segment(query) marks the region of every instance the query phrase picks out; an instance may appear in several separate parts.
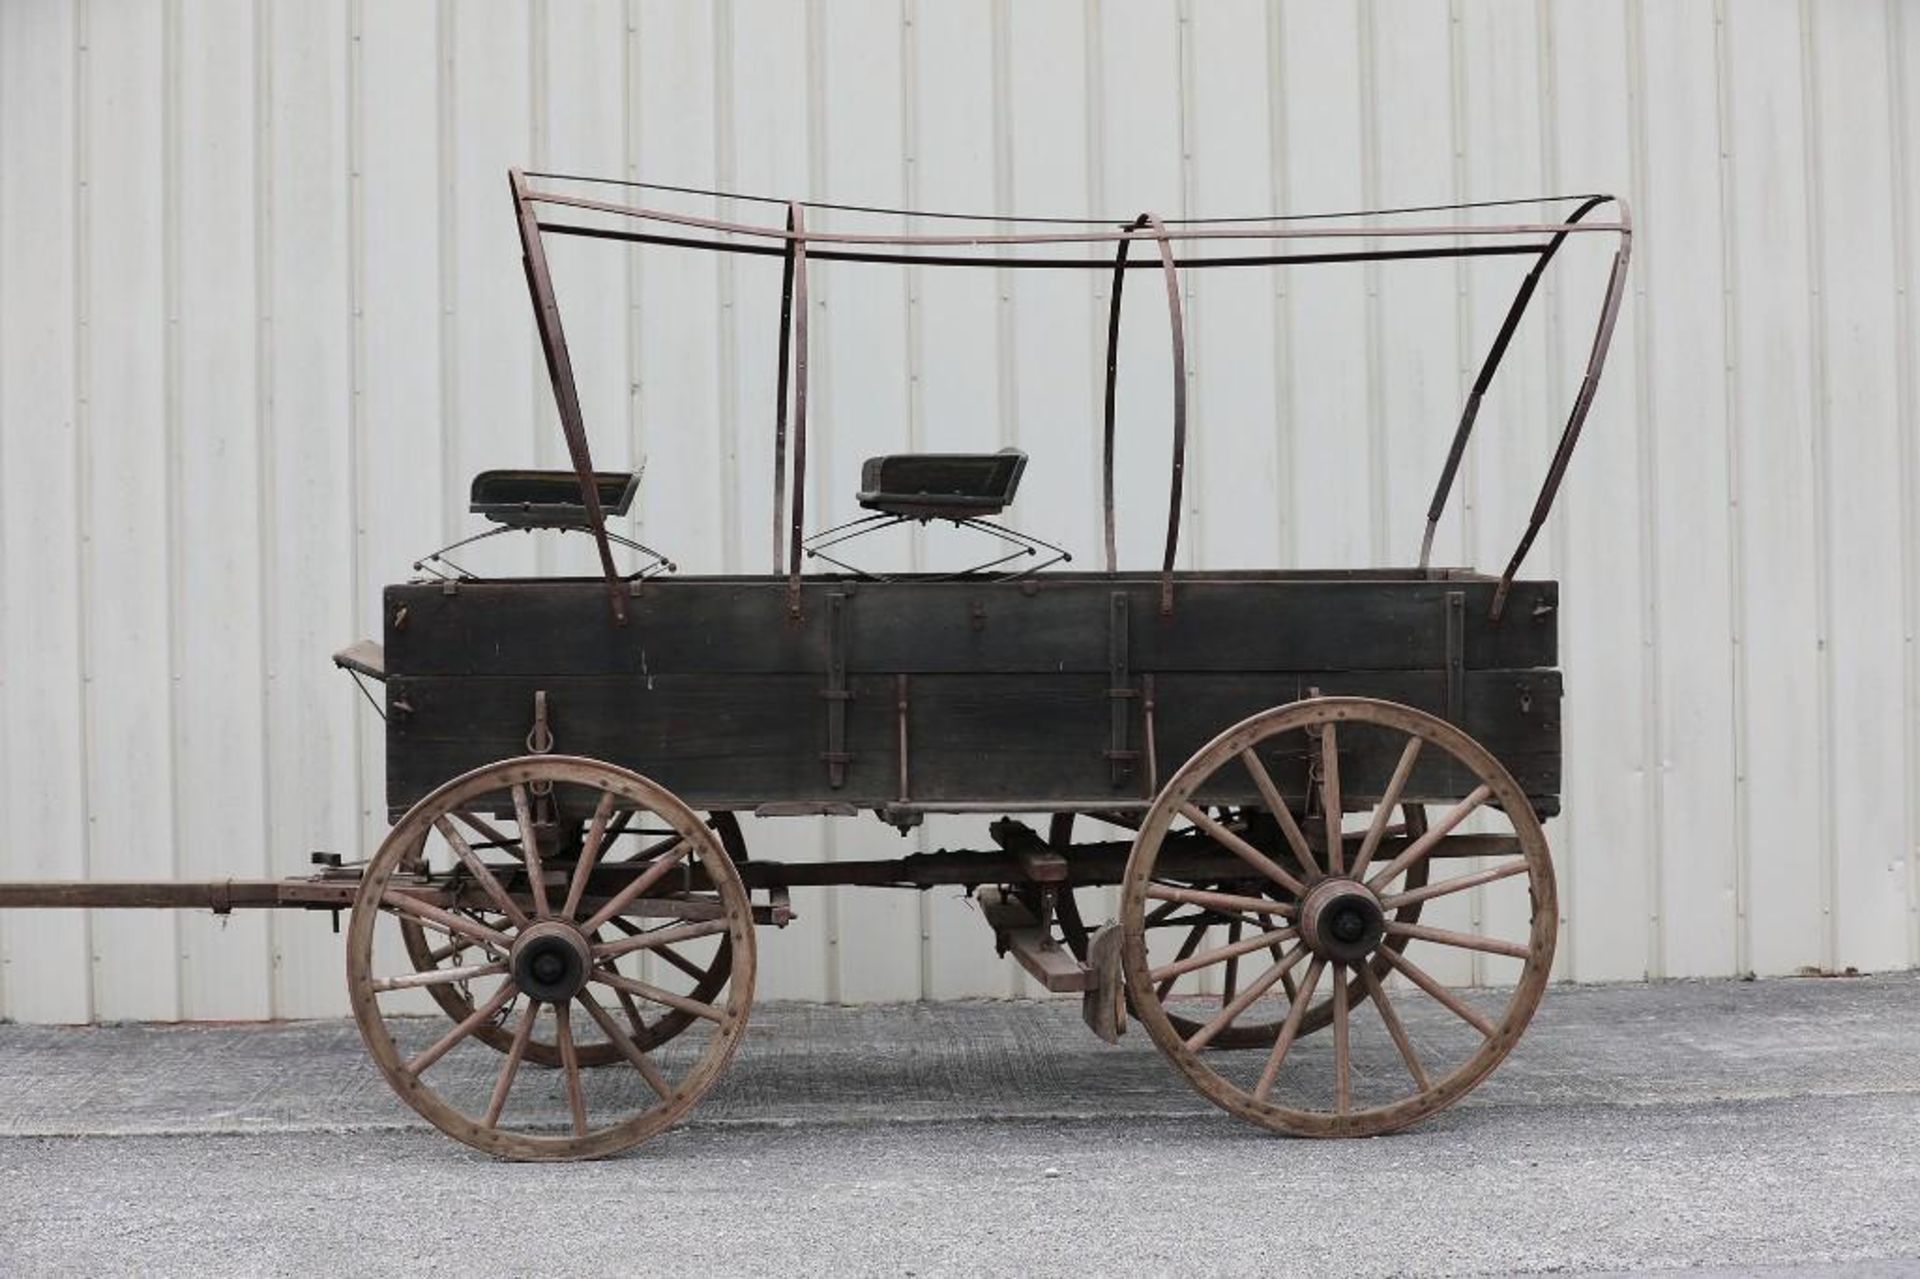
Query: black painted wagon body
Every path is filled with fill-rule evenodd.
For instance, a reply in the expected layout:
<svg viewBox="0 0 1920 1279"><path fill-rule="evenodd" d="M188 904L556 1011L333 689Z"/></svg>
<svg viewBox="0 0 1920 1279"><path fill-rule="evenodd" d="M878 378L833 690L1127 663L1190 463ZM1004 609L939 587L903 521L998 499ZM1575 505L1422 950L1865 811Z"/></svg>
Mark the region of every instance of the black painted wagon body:
<svg viewBox="0 0 1920 1279"><path fill-rule="evenodd" d="M1141 813L1154 799L1167 767L1184 762L1228 724L1314 694L1381 697L1451 720L1495 752L1543 815L1558 808L1560 766L1555 584L1516 582L1503 621L1488 618L1495 580L1458 571L1175 574L1172 611L1161 614L1157 574L1055 575L1000 581L807 580L792 615L784 578L680 578L653 580L630 602L627 625L608 625L606 595L596 580L536 580L388 587L385 665L389 710L386 799L395 819L450 777L523 752L536 696L543 693L557 748L642 772L700 811L876 814L905 825L929 813ZM1356 750L1341 761L1355 795L1380 795L1396 762L1389 752ZM1249 777L1213 778L1200 796L1210 803L1244 806L1260 799ZM1304 757L1288 757L1273 769L1282 793L1304 805L1310 794ZM1441 800L1451 784L1433 769L1416 769L1403 798Z"/></svg>
<svg viewBox="0 0 1920 1279"><path fill-rule="evenodd" d="M498 525L592 536L601 577L481 579L438 552L384 594L385 635L335 659L383 686L391 834L373 858L291 882L0 886L0 904L352 907L348 983L368 1048L402 1098L456 1138L512 1158L584 1158L625 1149L667 1126L712 1087L743 1035L753 988L755 927L791 923L790 888L826 884L974 889L996 941L1051 991L1081 991L1088 1024L1112 1041L1135 1019L1205 1097L1270 1129L1305 1134L1384 1133L1446 1107L1498 1065L1537 1006L1552 956L1557 906L1540 817L1558 812L1561 772L1556 583L1515 576L1550 508L1595 392L1624 284L1629 221L1591 219L1607 197L1538 201L1544 220L1486 223L1522 202L1292 219L1123 223L960 219L934 233L808 231L808 215L901 212L767 201L781 219L738 223L600 198L675 189L517 172L510 177L529 287L573 472L490 472L476 480L474 509ZM1502 255L1530 266L1473 385L1434 495L1417 567L1317 572L1176 570L1186 437L1183 271ZM1018 453L874 458L863 473L862 520L806 536L807 274L817 262L1109 271L1104 568L1057 567L1065 553L1002 522L1026 462ZM781 258L773 573L690 577L609 526L635 499L635 478L595 472L543 244L550 234ZM1618 237L1586 371L1520 544L1500 575L1429 566L1431 543L1484 396L1545 269L1572 234ZM1123 571L1114 552L1113 467L1121 284L1137 269L1165 280L1173 358L1173 444L1165 551L1157 570ZM990 814L992 847L865 861L785 863L750 856L738 817L872 814L905 831L932 814ZM853 568L846 545L871 530L932 522L993 539L994 555L974 572L879 574ZM1474 992L1444 983L1413 947L1470 958ZM1088 905L1117 914L1096 928Z"/></svg>

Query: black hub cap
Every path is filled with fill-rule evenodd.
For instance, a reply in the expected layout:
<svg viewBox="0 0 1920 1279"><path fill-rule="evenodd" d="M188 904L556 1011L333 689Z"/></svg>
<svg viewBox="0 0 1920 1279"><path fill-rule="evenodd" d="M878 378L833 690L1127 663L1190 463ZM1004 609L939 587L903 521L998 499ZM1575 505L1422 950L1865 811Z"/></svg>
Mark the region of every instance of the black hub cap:
<svg viewBox="0 0 1920 1279"><path fill-rule="evenodd" d="M547 1002L560 1002L571 998L585 985L588 974L588 957L578 939L563 932L555 931L526 937L514 951L511 968L515 984L530 998Z"/></svg>
<svg viewBox="0 0 1920 1279"><path fill-rule="evenodd" d="M1386 931L1386 917L1376 897L1355 882L1324 881L1303 900L1301 915L1302 937L1313 952L1330 962L1351 965L1361 962L1383 941Z"/></svg>
<svg viewBox="0 0 1920 1279"><path fill-rule="evenodd" d="M1367 927L1367 920L1363 912L1344 903L1331 922L1331 932L1338 941L1349 944L1359 941L1365 934Z"/></svg>

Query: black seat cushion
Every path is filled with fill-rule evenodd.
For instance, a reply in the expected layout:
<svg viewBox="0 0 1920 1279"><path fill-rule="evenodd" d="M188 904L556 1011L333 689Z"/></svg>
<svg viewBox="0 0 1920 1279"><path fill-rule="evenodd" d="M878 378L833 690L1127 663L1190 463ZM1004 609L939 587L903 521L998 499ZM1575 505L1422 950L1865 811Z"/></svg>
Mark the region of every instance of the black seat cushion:
<svg viewBox="0 0 1920 1279"><path fill-rule="evenodd" d="M910 517L961 519L999 514L1012 502L1028 457L1022 450L1007 448L994 453L930 453L885 455L867 459L863 466L858 503L866 509Z"/></svg>
<svg viewBox="0 0 1920 1279"><path fill-rule="evenodd" d="M587 528L588 522L578 474L569 470L488 470L475 475L470 488L470 510L502 525L531 528ZM603 512L608 517L622 516L629 510L640 480L639 472L594 472L594 480Z"/></svg>

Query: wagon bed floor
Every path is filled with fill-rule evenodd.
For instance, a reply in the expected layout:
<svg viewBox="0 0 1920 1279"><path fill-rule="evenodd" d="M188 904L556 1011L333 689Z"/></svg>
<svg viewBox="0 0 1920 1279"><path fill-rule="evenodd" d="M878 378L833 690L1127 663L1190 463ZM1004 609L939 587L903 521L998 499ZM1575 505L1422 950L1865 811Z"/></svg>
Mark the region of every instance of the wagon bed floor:
<svg viewBox="0 0 1920 1279"><path fill-rule="evenodd" d="M252 1026L0 1027L0 1268L13 1272L332 1270L350 1241L356 1268L623 1269L702 1238L705 1252L677 1255L682 1268L923 1272L1103 1270L1392 1273L1839 1265L1920 1255L1920 976L1555 989L1505 1067L1462 1106L1403 1136L1355 1143L1284 1141L1246 1130L1190 1094L1137 1032L1111 1050L1085 1034L1072 1001L854 1007L767 1003L730 1076L681 1129L629 1157L599 1164L514 1168L453 1148L393 1102L345 1021ZM620 1205L577 1233L501 1228L525 1209L534 1183L547 1201ZM1338 1186L1372 1186L1371 1206Z"/></svg>

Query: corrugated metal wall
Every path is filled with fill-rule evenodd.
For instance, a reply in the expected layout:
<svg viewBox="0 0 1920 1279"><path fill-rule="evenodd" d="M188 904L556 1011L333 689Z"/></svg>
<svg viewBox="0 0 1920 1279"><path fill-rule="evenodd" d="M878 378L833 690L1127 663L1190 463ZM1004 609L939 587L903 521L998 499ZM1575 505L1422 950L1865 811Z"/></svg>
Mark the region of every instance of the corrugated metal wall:
<svg viewBox="0 0 1920 1279"><path fill-rule="evenodd" d="M299 873L311 848L370 849L381 833L380 736L328 652L377 628L378 587L467 525L462 486L476 468L559 460L517 265L502 172L512 162L875 203L1047 213L1236 213L1607 188L1631 197L1642 231L1617 355L1562 506L1530 567L1566 580L1568 815L1552 824L1566 915L1559 971L1574 980L1908 965L1920 960L1920 738L1914 252L1920 233L1920 7L1876 2L1162 3L454 3L11 0L0 6L0 694L0 877ZM1513 269L1438 265L1192 279L1195 432L1188 555L1205 565L1405 563L1468 371L1495 327ZM1097 363L1106 281L838 269L816 276L818 463L813 510L845 513L860 456L884 448L1016 442L1033 454L1022 523L1090 553L1097 547ZM761 568L768 521L774 267L571 245L555 253L601 457L649 464L638 531L696 569ZM0 920L0 1014L26 1019L298 1016L343 1009L340 948L323 917L14 913ZM803 895L804 923L765 944L762 993L848 999L936 997L1020 989L958 898L847 892ZM1494 564L1520 527L1581 358L1602 267L1592 255L1568 259L1489 407L1441 558ZM1164 335L1134 324L1121 505L1141 560L1156 536L1166 413ZM764 854L846 857L900 847L878 823L751 825ZM959 820L915 836L929 846L979 837Z"/></svg>

